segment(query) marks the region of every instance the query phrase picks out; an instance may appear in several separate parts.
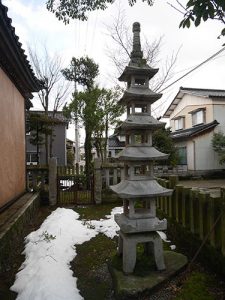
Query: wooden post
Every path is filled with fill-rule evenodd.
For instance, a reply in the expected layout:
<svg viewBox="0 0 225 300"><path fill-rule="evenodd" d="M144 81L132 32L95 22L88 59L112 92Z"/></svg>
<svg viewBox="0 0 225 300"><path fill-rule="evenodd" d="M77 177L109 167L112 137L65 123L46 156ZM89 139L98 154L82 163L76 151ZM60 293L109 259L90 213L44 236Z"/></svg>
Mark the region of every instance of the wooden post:
<svg viewBox="0 0 225 300"><path fill-rule="evenodd" d="M44 190L45 182L45 172L43 169L41 173L40 172L41 178L41 190Z"/></svg>
<svg viewBox="0 0 225 300"><path fill-rule="evenodd" d="M190 231L193 233L195 233L195 225L194 214L195 216L194 211L194 205L195 195L198 190L199 189L193 188L192 187L190 194L190 217L189 215L190 219Z"/></svg>
<svg viewBox="0 0 225 300"><path fill-rule="evenodd" d="M37 186L38 188L37 181L37 174L36 170L32 170L32 179L33 191L37 191Z"/></svg>
<svg viewBox="0 0 225 300"><path fill-rule="evenodd" d="M118 175L117 168L114 168L113 171L113 185L116 185L118 181Z"/></svg>
<svg viewBox="0 0 225 300"><path fill-rule="evenodd" d="M109 169L107 168L106 167L105 172L106 183L106 187L107 189L110 185L109 174Z"/></svg>
<svg viewBox="0 0 225 300"><path fill-rule="evenodd" d="M176 220L179 224L181 217L181 212L180 214L181 209L182 199L182 194L183 186L181 185L176 185L175 201L176 205L175 206L175 212L176 210L175 214Z"/></svg>
<svg viewBox="0 0 225 300"><path fill-rule="evenodd" d="M178 184L179 178L177 175L170 175L169 178L169 188L174 189L177 184Z"/></svg>
<svg viewBox="0 0 225 300"><path fill-rule="evenodd" d="M188 187L183 187L182 194L182 199L181 204L182 202L181 209L181 220L182 226L186 228L188 224L187 225L187 220L189 216L188 213L188 203L190 199L189 194L190 196L190 189L192 188Z"/></svg>
<svg viewBox="0 0 225 300"><path fill-rule="evenodd" d="M50 205L56 205L57 201L57 159L55 157L51 157L49 160L49 201Z"/></svg>
<svg viewBox="0 0 225 300"><path fill-rule="evenodd" d="M198 200L199 202L199 215L198 219L199 223L199 236L201 240L203 240L205 236L206 232L205 227L205 219L206 217L205 212L206 198L207 193L203 191L202 190L199 194Z"/></svg>
<svg viewBox="0 0 225 300"><path fill-rule="evenodd" d="M215 222L215 211L214 198L210 197L209 196L209 201L207 209L207 213L208 225L208 231L212 231L209 237L209 241L212 246L215 247L215 229L212 230L214 222Z"/></svg>

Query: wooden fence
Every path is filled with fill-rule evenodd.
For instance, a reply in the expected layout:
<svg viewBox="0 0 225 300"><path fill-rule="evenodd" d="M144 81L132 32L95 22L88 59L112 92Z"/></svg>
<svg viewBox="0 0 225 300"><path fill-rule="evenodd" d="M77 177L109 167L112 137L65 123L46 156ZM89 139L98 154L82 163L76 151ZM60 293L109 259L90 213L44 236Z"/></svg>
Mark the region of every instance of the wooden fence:
<svg viewBox="0 0 225 300"><path fill-rule="evenodd" d="M48 176L49 170L47 166L27 166L27 174L26 172L27 180L27 190L30 192L32 192L40 190L44 190L46 184L47 186L48 182Z"/></svg>
<svg viewBox="0 0 225 300"><path fill-rule="evenodd" d="M200 240L206 239L209 244L217 249L225 256L225 187L220 189L220 196L212 194L208 191L198 188L192 188L177 184L171 197L158 197L157 202L157 208L164 212L169 217L194 234L197 235ZM160 184L165 187L169 187L169 181L162 179L158 179Z"/></svg>
<svg viewBox="0 0 225 300"><path fill-rule="evenodd" d="M57 168L57 202L61 205L73 205L94 204L94 178L92 175L89 179L88 183L85 175L77 175L74 167L63 166Z"/></svg>

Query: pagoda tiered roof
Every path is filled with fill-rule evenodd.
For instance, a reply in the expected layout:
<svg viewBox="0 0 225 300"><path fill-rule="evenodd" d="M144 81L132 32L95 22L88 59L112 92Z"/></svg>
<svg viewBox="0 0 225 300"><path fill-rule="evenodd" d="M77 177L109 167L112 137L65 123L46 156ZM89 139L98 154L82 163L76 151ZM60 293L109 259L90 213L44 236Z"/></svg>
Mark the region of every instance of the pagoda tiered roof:
<svg viewBox="0 0 225 300"><path fill-rule="evenodd" d="M163 187L155 180L149 180L149 177L144 178L144 179L140 177L140 178L131 179L122 181L118 184L110 187L115 193L117 193L120 198L128 199L135 198L154 198L158 196L170 196L172 191Z"/></svg>
<svg viewBox="0 0 225 300"><path fill-rule="evenodd" d="M161 128L165 126L165 123L159 121L152 116L148 113L136 113L138 114L133 114L129 115L125 121L118 127L118 131L119 129L120 133L124 133L125 131L134 129L135 130L142 129L140 130L150 129L153 131Z"/></svg>
<svg viewBox="0 0 225 300"><path fill-rule="evenodd" d="M123 96L119 101L120 104L124 104L128 103L133 100L144 101L149 103L152 104L156 101L162 97L162 94L159 94L152 91L144 86L131 86L124 92Z"/></svg>
<svg viewBox="0 0 225 300"><path fill-rule="evenodd" d="M149 146L149 144L136 144L134 145L129 145L124 148L116 157L117 158L120 160L125 161L148 161L161 160L165 160L168 158L168 154L163 153L157 150L155 147Z"/></svg>
<svg viewBox="0 0 225 300"><path fill-rule="evenodd" d="M151 68L151 67L147 65L145 60L140 60L144 63L134 64L130 65L125 67L125 69L121 75L118 79L120 81L127 81L129 80L131 75L143 75L149 78L150 79L157 73L159 69Z"/></svg>

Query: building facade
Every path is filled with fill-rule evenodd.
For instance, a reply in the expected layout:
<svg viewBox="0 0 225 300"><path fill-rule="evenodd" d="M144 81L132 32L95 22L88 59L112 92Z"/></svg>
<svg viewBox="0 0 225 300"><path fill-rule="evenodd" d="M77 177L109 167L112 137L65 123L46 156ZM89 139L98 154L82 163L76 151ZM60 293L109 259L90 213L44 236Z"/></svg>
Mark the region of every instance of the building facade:
<svg viewBox="0 0 225 300"><path fill-rule="evenodd" d="M12 20L7 16L7 9L0 0L0 87L0 137L1 141L0 146L0 211L25 193L26 187L26 169L25 130L25 111L30 108L32 104L29 99L32 98L32 92L37 92L40 88L40 84L34 75L20 42L18 37L15 33L15 29L11 24Z"/></svg>
<svg viewBox="0 0 225 300"><path fill-rule="evenodd" d="M213 134L219 132L225 133L225 90L224 90L189 88L181 87L179 91L168 108L163 117L169 119L172 131L171 136L173 139L177 148L181 165L186 165L189 172L196 172L203 173L208 171L212 171L224 169L224 166L219 164L219 159L217 153L213 150L212 143Z"/></svg>
<svg viewBox="0 0 225 300"><path fill-rule="evenodd" d="M52 156L57 158L57 163L59 166L63 166L67 165L67 161L66 138L66 131L68 127L68 120L64 117L62 112L55 112L54 115L54 119L58 121L58 124L57 124L53 126L53 135L52 152ZM42 165L46 164L46 154L45 145L43 144L38 147L39 148L37 151L37 146L32 144L30 141L32 133L28 131L26 135L26 159L27 165L37 165L38 160L40 165ZM42 111L30 111L30 114L34 113L37 114L44 114L44 112ZM53 112L49 111L49 117L52 117ZM38 154L38 158L37 160L37 156Z"/></svg>

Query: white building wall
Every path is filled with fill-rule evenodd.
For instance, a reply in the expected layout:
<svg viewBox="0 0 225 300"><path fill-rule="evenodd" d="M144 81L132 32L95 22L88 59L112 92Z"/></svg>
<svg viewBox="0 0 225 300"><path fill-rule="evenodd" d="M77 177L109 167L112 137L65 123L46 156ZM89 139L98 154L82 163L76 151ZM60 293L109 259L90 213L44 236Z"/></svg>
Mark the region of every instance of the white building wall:
<svg viewBox="0 0 225 300"><path fill-rule="evenodd" d="M214 131L210 132L195 138L195 148L196 166L196 170L211 170L222 169L225 167L221 165L220 166L217 153L213 150L212 144L212 140Z"/></svg>
<svg viewBox="0 0 225 300"><path fill-rule="evenodd" d="M188 170L193 171L200 171L213 170L224 169L224 165L220 165L218 155L212 148L212 140L214 132L221 132L225 135L225 99L220 99L216 98L212 99L185 94L182 99L174 110L170 117L170 123L172 131L175 131L174 122L175 121L171 119L181 116L185 116L185 128L192 128L192 116L189 112L202 107L206 107L206 123L209 123L215 120L219 121L219 125L214 128L214 130L199 136L195 137L190 140L186 142L180 142L176 142L176 146L182 146L186 143L187 151L187 164Z"/></svg>
<svg viewBox="0 0 225 300"><path fill-rule="evenodd" d="M212 107L213 102L212 99L196 96L185 94L184 96L172 113L170 117L170 124L172 131L175 131L175 126L173 118L176 118L180 116L185 116L185 127L184 129L192 127L192 116L189 112L202 107L202 108L206 108L206 123L212 122L214 120L213 113L213 105Z"/></svg>
<svg viewBox="0 0 225 300"><path fill-rule="evenodd" d="M225 104L218 103L220 104L214 104L213 107L213 111L214 119L218 121L220 124L215 128L215 132L222 132L225 136Z"/></svg>

